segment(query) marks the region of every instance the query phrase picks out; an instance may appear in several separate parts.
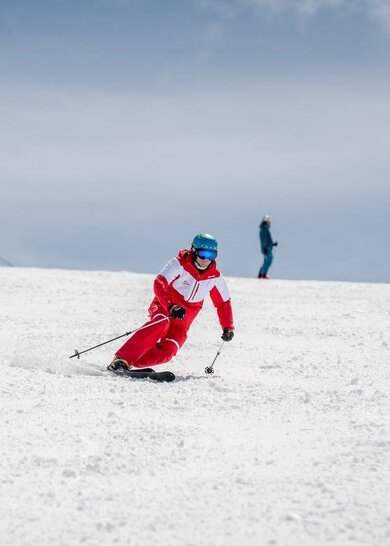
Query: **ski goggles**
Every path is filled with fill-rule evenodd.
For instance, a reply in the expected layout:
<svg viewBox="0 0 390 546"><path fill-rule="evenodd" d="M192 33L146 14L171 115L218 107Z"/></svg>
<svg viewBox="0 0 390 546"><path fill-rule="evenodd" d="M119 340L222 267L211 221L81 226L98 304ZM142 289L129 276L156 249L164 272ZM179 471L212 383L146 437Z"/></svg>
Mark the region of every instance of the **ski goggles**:
<svg viewBox="0 0 390 546"><path fill-rule="evenodd" d="M209 249L196 249L196 255L201 259L206 259L212 261L217 257L217 250Z"/></svg>

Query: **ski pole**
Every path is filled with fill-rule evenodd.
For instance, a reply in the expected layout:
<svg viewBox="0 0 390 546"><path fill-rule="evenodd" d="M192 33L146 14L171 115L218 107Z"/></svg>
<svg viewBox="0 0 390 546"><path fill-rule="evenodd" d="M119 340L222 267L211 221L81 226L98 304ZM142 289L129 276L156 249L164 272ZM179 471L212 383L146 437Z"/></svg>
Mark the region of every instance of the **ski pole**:
<svg viewBox="0 0 390 546"><path fill-rule="evenodd" d="M81 354L92 350L102 346L116 340L134 333L138 331L159 323L170 318L171 317L165 317L157 321L149 323L131 331L125 333L109 340L82 351L79 351L76 349L74 354L68 357L71 358L76 357L79 359Z"/></svg>
<svg viewBox="0 0 390 546"><path fill-rule="evenodd" d="M217 352L211 365L205 368L205 373L208 374L212 374L214 373L214 369L213 368L214 364L221 352L225 342L223 340Z"/></svg>

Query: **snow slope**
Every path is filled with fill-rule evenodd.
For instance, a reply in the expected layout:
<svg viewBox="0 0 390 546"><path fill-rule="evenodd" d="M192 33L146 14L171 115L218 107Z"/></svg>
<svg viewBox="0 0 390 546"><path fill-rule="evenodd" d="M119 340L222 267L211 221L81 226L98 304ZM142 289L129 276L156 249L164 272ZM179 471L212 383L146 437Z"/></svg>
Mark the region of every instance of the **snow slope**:
<svg viewBox="0 0 390 546"><path fill-rule="evenodd" d="M1 357L0 408L1 467L0 508L0 542L3 546L52 545L292 545L356 544L373 546L390 544L390 466L389 401L390 285L381 285L228 278L233 300L237 328L234 340L225 346L215 365L216 376L205 376L203 368L211 363L220 343L220 330L213 308L209 303L194 325L188 341L174 361L160 368L175 371L177 382L164 384L111 377L100 371L110 360L121 340L84 355L79 361L67 358L77 349L81 350L134 328L144 321L151 296L153 276L127 273L0 268Z"/></svg>

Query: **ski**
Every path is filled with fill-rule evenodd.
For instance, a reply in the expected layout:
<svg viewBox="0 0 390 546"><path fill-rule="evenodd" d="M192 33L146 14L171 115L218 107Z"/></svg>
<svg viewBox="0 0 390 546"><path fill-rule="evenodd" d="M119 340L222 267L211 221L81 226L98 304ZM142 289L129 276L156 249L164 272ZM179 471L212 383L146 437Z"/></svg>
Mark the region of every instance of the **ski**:
<svg viewBox="0 0 390 546"><path fill-rule="evenodd" d="M151 368L145 368L125 370L121 368L117 370L108 370L113 374L118 376L136 379L150 379L159 382L171 382L175 380L175 376L172 372L168 371L158 372Z"/></svg>

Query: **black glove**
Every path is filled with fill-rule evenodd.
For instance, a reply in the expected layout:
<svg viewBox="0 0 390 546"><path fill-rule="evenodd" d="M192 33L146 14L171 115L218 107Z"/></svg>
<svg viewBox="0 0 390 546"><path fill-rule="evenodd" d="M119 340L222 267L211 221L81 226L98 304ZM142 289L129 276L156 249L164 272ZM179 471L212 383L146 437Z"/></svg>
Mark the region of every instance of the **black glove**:
<svg viewBox="0 0 390 546"><path fill-rule="evenodd" d="M234 331L230 329L226 328L224 328L223 331L221 338L222 340L227 342L232 340L234 336Z"/></svg>
<svg viewBox="0 0 390 546"><path fill-rule="evenodd" d="M268 249L265 248L263 251L263 253L265 256L268 255Z"/></svg>
<svg viewBox="0 0 390 546"><path fill-rule="evenodd" d="M182 320L184 319L186 314L186 310L178 305L172 304L169 308L169 310L171 317L175 319Z"/></svg>
<svg viewBox="0 0 390 546"><path fill-rule="evenodd" d="M278 246L278 242L277 241L273 243L273 246Z"/></svg>

